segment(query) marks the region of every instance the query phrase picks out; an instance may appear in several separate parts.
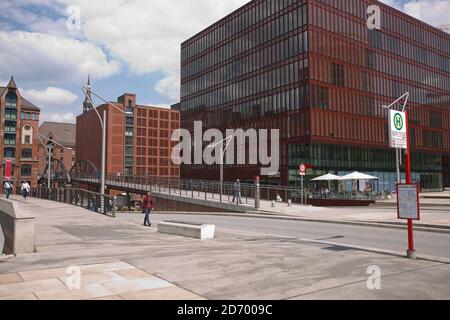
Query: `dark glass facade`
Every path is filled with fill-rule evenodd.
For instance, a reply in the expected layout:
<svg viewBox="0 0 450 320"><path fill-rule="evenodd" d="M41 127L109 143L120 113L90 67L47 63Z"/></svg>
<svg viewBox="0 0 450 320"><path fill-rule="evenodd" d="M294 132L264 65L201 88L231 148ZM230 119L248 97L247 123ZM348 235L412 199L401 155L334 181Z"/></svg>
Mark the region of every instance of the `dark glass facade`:
<svg viewBox="0 0 450 320"><path fill-rule="evenodd" d="M267 178L267 182L296 185L298 178L296 173L299 163L312 164L314 168L309 177L328 172L343 173L355 170L371 173L381 178L379 188L392 190L395 184L395 155L388 145L387 112L382 106L387 105L406 92L410 92L409 108L413 151L413 176L425 189L438 190L450 182L448 167L450 150L450 35L443 32L376 1L361 0L254 0L182 44L181 97L182 127L192 130L194 120L202 120L205 128L279 128L282 142L280 177ZM226 167L225 179L252 179L260 171L249 166ZM181 176L217 179L217 169L192 166L182 166ZM370 30L367 26L367 7L375 3L381 7L381 30Z"/></svg>

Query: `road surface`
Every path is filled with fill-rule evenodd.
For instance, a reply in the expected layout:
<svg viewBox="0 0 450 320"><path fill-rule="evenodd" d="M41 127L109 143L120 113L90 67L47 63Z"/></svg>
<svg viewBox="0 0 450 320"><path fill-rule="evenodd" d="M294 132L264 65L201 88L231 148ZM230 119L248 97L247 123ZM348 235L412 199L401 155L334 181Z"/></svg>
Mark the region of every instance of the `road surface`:
<svg viewBox="0 0 450 320"><path fill-rule="evenodd" d="M218 231L223 228L239 231L247 231L260 233L266 235L272 235L283 237L303 238L317 240L321 240L340 244L362 246L386 250L402 252L406 252L407 246L407 231L405 230L331 223L269 219L245 217L208 215L166 214L152 214L152 222L163 220L175 220L215 224ZM418 255L427 255L450 258L450 233L434 233L430 232L416 231L415 234L416 250Z"/></svg>

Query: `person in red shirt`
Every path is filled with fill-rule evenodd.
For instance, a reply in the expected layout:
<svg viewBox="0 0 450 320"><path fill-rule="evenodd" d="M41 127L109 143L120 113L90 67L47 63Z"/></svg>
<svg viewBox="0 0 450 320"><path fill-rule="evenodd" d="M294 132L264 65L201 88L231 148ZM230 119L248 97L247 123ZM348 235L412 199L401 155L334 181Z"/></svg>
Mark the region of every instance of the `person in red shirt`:
<svg viewBox="0 0 450 320"><path fill-rule="evenodd" d="M154 209L154 199L149 191L148 193L143 199L142 205L144 210L145 216L144 222L144 226L146 226L150 227L151 225L149 218L150 214L152 209Z"/></svg>

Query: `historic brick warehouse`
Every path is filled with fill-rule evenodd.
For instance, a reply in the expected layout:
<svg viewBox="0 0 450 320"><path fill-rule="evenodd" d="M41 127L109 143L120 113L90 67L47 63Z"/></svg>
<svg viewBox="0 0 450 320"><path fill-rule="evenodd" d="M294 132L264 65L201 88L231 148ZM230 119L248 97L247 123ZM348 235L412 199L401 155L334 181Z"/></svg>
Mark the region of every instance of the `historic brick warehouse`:
<svg viewBox="0 0 450 320"><path fill-rule="evenodd" d="M39 128L39 134L46 144L52 141L57 143L52 150L52 158L60 161L68 171L71 169L75 162L76 144L75 140L76 136L76 125L68 123L61 123L45 121ZM41 144L39 144L39 173L43 175L48 165L48 156L47 149Z"/></svg>
<svg viewBox="0 0 450 320"><path fill-rule="evenodd" d="M424 190L442 190L443 186L450 186L450 35L377 1L371 0L293 0L289 1L269 0L254 0L183 43L181 61L181 103L182 127L192 130L194 120L202 120L205 128L277 128L281 130L281 165L280 176L263 178L266 183L298 184L297 168L300 163L311 164L313 168L307 178L330 172L342 175L354 170L362 171L379 177L378 189L393 191L395 186L395 152L388 146L387 113L381 106L388 105L407 91L411 94L409 103L412 145L412 161L413 179L419 182ZM225 179L251 180L260 172L257 167L242 165L225 167ZM182 177L218 179L218 168L184 165L182 169ZM367 28L368 6L375 4L381 8L381 29Z"/></svg>
<svg viewBox="0 0 450 320"><path fill-rule="evenodd" d="M0 155L2 166L2 187L5 179L13 182L15 188L19 188L22 181L28 181L32 187L37 185L38 167L38 133L40 109L21 96L21 95L12 76L6 87L0 87L1 127L1 135L0 146L2 151ZM7 176L9 171L13 175Z"/></svg>
<svg viewBox="0 0 450 320"><path fill-rule="evenodd" d="M140 176L157 176L169 178L179 178L179 167L171 163L171 152L176 143L171 141L172 132L180 127L180 116L178 111L141 105L137 104L135 94L126 93L110 104L104 104L97 107L98 114L103 115L103 110L107 110L106 174L125 176L135 175ZM99 170L101 167L101 143L102 134L100 121L95 111L86 97L83 108L84 112L76 118L76 160L90 160Z"/></svg>

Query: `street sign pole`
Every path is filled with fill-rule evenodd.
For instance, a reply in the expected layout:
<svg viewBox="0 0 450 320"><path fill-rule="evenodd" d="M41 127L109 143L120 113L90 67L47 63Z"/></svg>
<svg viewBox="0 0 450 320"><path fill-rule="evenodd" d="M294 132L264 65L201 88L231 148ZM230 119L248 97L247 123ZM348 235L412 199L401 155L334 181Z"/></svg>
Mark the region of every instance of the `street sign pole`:
<svg viewBox="0 0 450 320"><path fill-rule="evenodd" d="M305 176L301 175L301 205L304 205L304 177Z"/></svg>
<svg viewBox="0 0 450 320"><path fill-rule="evenodd" d="M407 110L405 113L406 114L405 119L406 124L407 146L405 157L405 164L406 184L412 184L411 171L411 160L410 156L411 152L411 148L409 132L409 114ZM408 258L415 258L414 238L413 225L413 219L408 219L408 249L407 254Z"/></svg>
<svg viewBox="0 0 450 320"><path fill-rule="evenodd" d="M301 177L301 205L304 205L306 201L305 202L304 191L304 178L306 175L306 166L305 164L301 164L299 167L299 172L298 172Z"/></svg>

